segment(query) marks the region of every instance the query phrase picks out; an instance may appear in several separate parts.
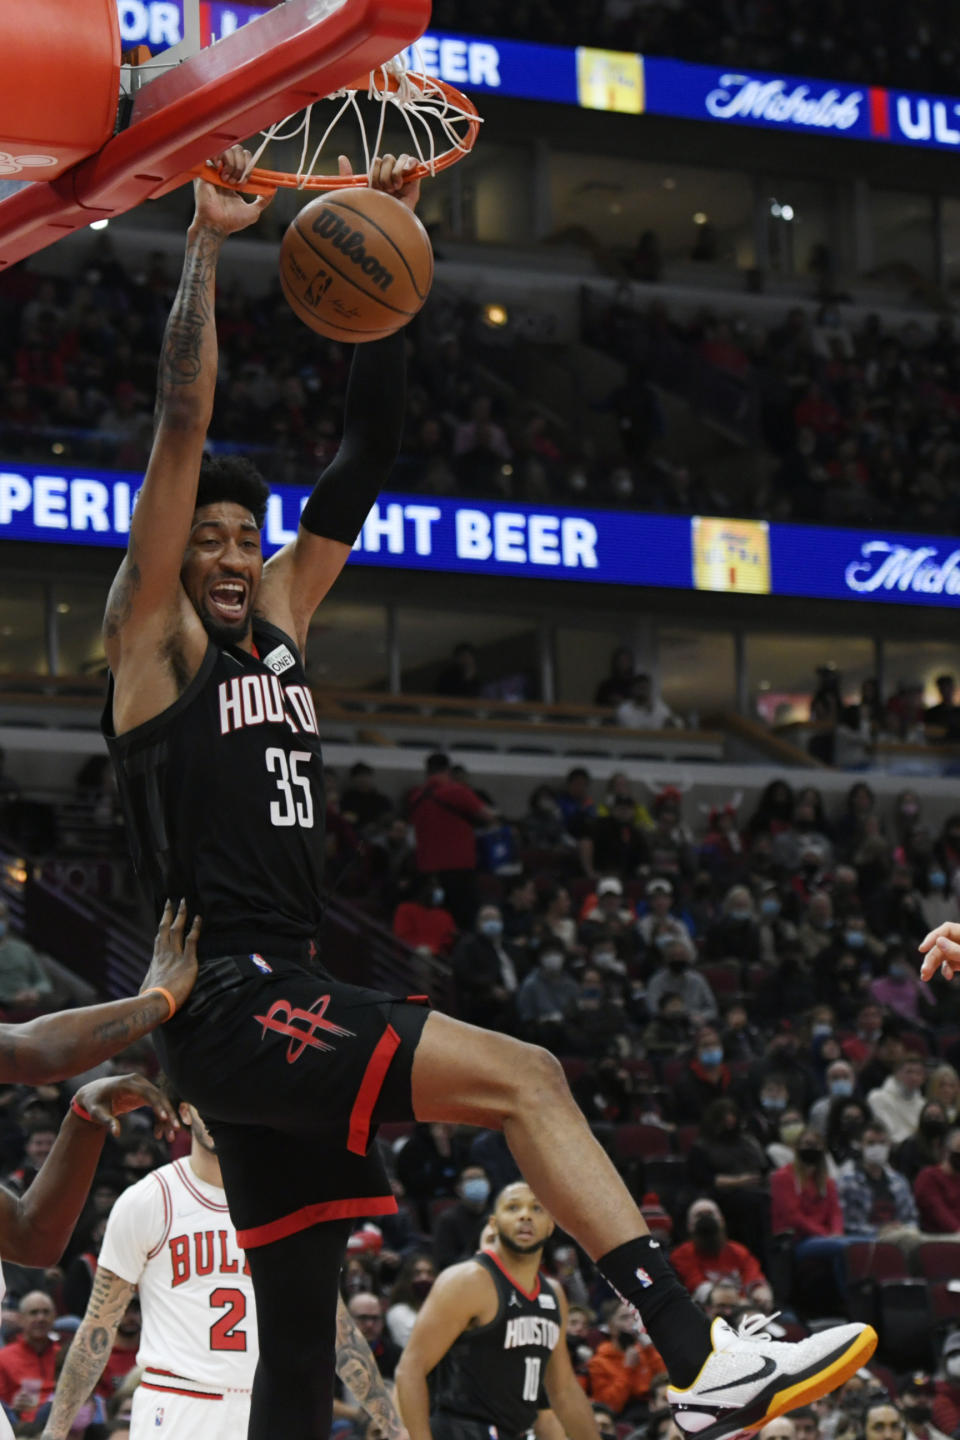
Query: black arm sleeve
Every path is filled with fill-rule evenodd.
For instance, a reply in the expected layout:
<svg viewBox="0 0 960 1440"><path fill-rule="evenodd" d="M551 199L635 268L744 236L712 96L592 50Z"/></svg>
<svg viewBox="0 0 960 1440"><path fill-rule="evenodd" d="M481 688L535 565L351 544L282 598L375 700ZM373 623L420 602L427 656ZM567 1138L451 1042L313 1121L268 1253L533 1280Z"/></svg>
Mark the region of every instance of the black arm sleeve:
<svg viewBox="0 0 960 1440"><path fill-rule="evenodd" d="M302 526L313 533L352 546L396 460L403 429L405 402L405 338L402 330L388 338L356 346L345 401L344 433L336 455L319 479L299 519Z"/></svg>

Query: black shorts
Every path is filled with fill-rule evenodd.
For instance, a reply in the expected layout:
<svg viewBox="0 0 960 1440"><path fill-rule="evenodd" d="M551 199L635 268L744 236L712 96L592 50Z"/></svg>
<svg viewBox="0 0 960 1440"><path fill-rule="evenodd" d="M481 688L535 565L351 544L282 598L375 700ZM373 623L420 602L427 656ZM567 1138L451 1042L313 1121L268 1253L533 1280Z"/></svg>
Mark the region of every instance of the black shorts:
<svg viewBox="0 0 960 1440"><path fill-rule="evenodd" d="M394 1213L397 1208L374 1138L377 1124L412 1120L411 1075L414 1054L429 1012L424 997L404 1002L379 991L351 986L291 959L257 955L235 955L201 962L201 971L188 1003L155 1034L159 1055L174 1088L199 1110L215 1139L232 1219L242 1248L266 1244L326 1220Z"/></svg>
<svg viewBox="0 0 960 1440"><path fill-rule="evenodd" d="M454 1414L448 1411L434 1411L430 1417L430 1429L433 1440L522 1440L522 1436L514 1436L495 1425L485 1421Z"/></svg>

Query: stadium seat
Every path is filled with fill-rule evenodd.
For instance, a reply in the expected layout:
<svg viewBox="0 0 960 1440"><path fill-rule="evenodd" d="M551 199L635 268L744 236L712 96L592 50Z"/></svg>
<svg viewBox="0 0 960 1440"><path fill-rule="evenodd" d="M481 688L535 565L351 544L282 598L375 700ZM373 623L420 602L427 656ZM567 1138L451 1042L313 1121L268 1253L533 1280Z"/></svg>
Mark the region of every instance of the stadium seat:
<svg viewBox="0 0 960 1440"><path fill-rule="evenodd" d="M928 1240L920 1244L913 1253L914 1266L917 1274L931 1281L960 1280L960 1245L946 1241Z"/></svg>
<svg viewBox="0 0 960 1440"><path fill-rule="evenodd" d="M431 1200L428 1207L429 1227L432 1234L437 1220L443 1213L451 1208L459 1202L453 1197L442 1197Z"/></svg>
<svg viewBox="0 0 960 1440"><path fill-rule="evenodd" d="M664 1061L662 1067L662 1076L664 1084L668 1089L674 1087L686 1072L688 1063L686 1059L678 1058L673 1058Z"/></svg>
<svg viewBox="0 0 960 1440"><path fill-rule="evenodd" d="M851 1243L846 1250L846 1263L848 1283L852 1285L866 1282L905 1281L910 1278L905 1257L897 1246L889 1242L866 1240Z"/></svg>
<svg viewBox="0 0 960 1440"><path fill-rule="evenodd" d="M699 972L708 983L717 998L729 998L740 993L742 983L740 962L733 960L726 960L699 966Z"/></svg>
<svg viewBox="0 0 960 1440"><path fill-rule="evenodd" d="M664 1157L670 1154L670 1133L658 1126L646 1124L624 1124L614 1127L613 1140L614 1157L619 1161Z"/></svg>
<svg viewBox="0 0 960 1440"><path fill-rule="evenodd" d="M882 1281L878 1288L878 1313L881 1357L886 1363L899 1372L916 1369L931 1371L937 1366L933 1338L933 1315L928 1286L924 1279Z"/></svg>
<svg viewBox="0 0 960 1440"><path fill-rule="evenodd" d="M572 1086L586 1073L588 1063L584 1058L575 1056L560 1057L560 1063L566 1076L568 1084Z"/></svg>
<svg viewBox="0 0 960 1440"><path fill-rule="evenodd" d="M665 1209L672 1213L682 1188L687 1184L687 1172L685 1160L680 1156L663 1155L645 1158L643 1162L643 1186L645 1190L654 1190L658 1194Z"/></svg>
<svg viewBox="0 0 960 1440"><path fill-rule="evenodd" d="M678 1154L685 1156L699 1137L699 1128L696 1124L679 1125L675 1133L675 1149Z"/></svg>
<svg viewBox="0 0 960 1440"><path fill-rule="evenodd" d="M931 1307L936 1325L943 1328L960 1325L960 1281L939 1281L929 1285Z"/></svg>

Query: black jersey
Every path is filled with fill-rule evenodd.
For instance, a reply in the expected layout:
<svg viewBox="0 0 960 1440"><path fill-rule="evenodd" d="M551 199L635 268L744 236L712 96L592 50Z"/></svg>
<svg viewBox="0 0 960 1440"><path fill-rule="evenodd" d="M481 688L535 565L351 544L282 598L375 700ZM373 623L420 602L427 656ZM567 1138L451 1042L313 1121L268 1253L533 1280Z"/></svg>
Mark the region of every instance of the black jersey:
<svg viewBox="0 0 960 1440"><path fill-rule="evenodd" d="M200 956L278 949L286 941L302 946L316 935L321 915L325 807L322 760L316 712L299 652L289 636L258 618L252 626L256 655L239 648L209 644L200 669L181 696L161 714L118 737L113 731L113 683L111 678L102 725L116 770L121 801L136 869L158 916L167 897L186 897L191 912L203 915Z"/></svg>
<svg viewBox="0 0 960 1440"><path fill-rule="evenodd" d="M481 1252L475 1259L490 1273L496 1286L499 1302L496 1316L489 1324L466 1330L455 1341L437 1369L431 1410L495 1427L501 1437L521 1436L532 1426L538 1411L548 1404L541 1389L544 1372L561 1334L559 1304L553 1288L539 1277L532 1295L520 1289L490 1252Z"/></svg>

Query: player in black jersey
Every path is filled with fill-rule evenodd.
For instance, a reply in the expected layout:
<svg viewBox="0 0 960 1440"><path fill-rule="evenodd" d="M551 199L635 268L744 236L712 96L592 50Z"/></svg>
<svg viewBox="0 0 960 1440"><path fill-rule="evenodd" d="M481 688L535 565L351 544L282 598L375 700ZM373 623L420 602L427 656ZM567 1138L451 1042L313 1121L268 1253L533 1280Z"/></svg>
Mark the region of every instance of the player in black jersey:
<svg viewBox="0 0 960 1440"><path fill-rule="evenodd" d="M593 1411L573 1372L565 1339L567 1304L562 1288L539 1273L544 1246L555 1226L526 1182L509 1184L496 1199L492 1221L496 1234L492 1244L472 1259L442 1270L421 1309L395 1375L399 1408L411 1440L521 1440L549 1403L569 1440L599 1440ZM433 1374L432 1395L427 1380Z"/></svg>
<svg viewBox="0 0 960 1440"><path fill-rule="evenodd" d="M302 659L310 620L339 574L397 454L404 420L404 335L356 346L347 389L343 440L302 511L297 536L264 565L259 535L268 489L249 462L202 460L216 384L215 273L225 238L257 221L265 204L197 181L183 273L162 343L153 450L131 523L128 551L109 595L103 635L112 678L104 722L138 870L157 907L166 894L183 894L202 919L199 980L187 1005L163 1028L158 1044L170 1078L202 1113L216 1139L232 1215L249 1260L259 1308L260 1354L251 1414L252 1440L314 1440L327 1435L331 1409L337 1278L351 1216L391 1212L396 1206L371 1137L383 1120L451 1121L502 1129L524 1174L563 1227L577 1238L618 1291L637 1307L673 1378L680 1423L716 1440L813 1399L864 1362L876 1341L868 1327L842 1327L789 1347L708 1323L677 1280L622 1182L581 1115L555 1059L539 1049L310 970L321 916L323 785L318 727ZM412 208L419 196L409 159L375 161L372 182ZM240 179L250 158L235 146L216 162L228 178Z"/></svg>

